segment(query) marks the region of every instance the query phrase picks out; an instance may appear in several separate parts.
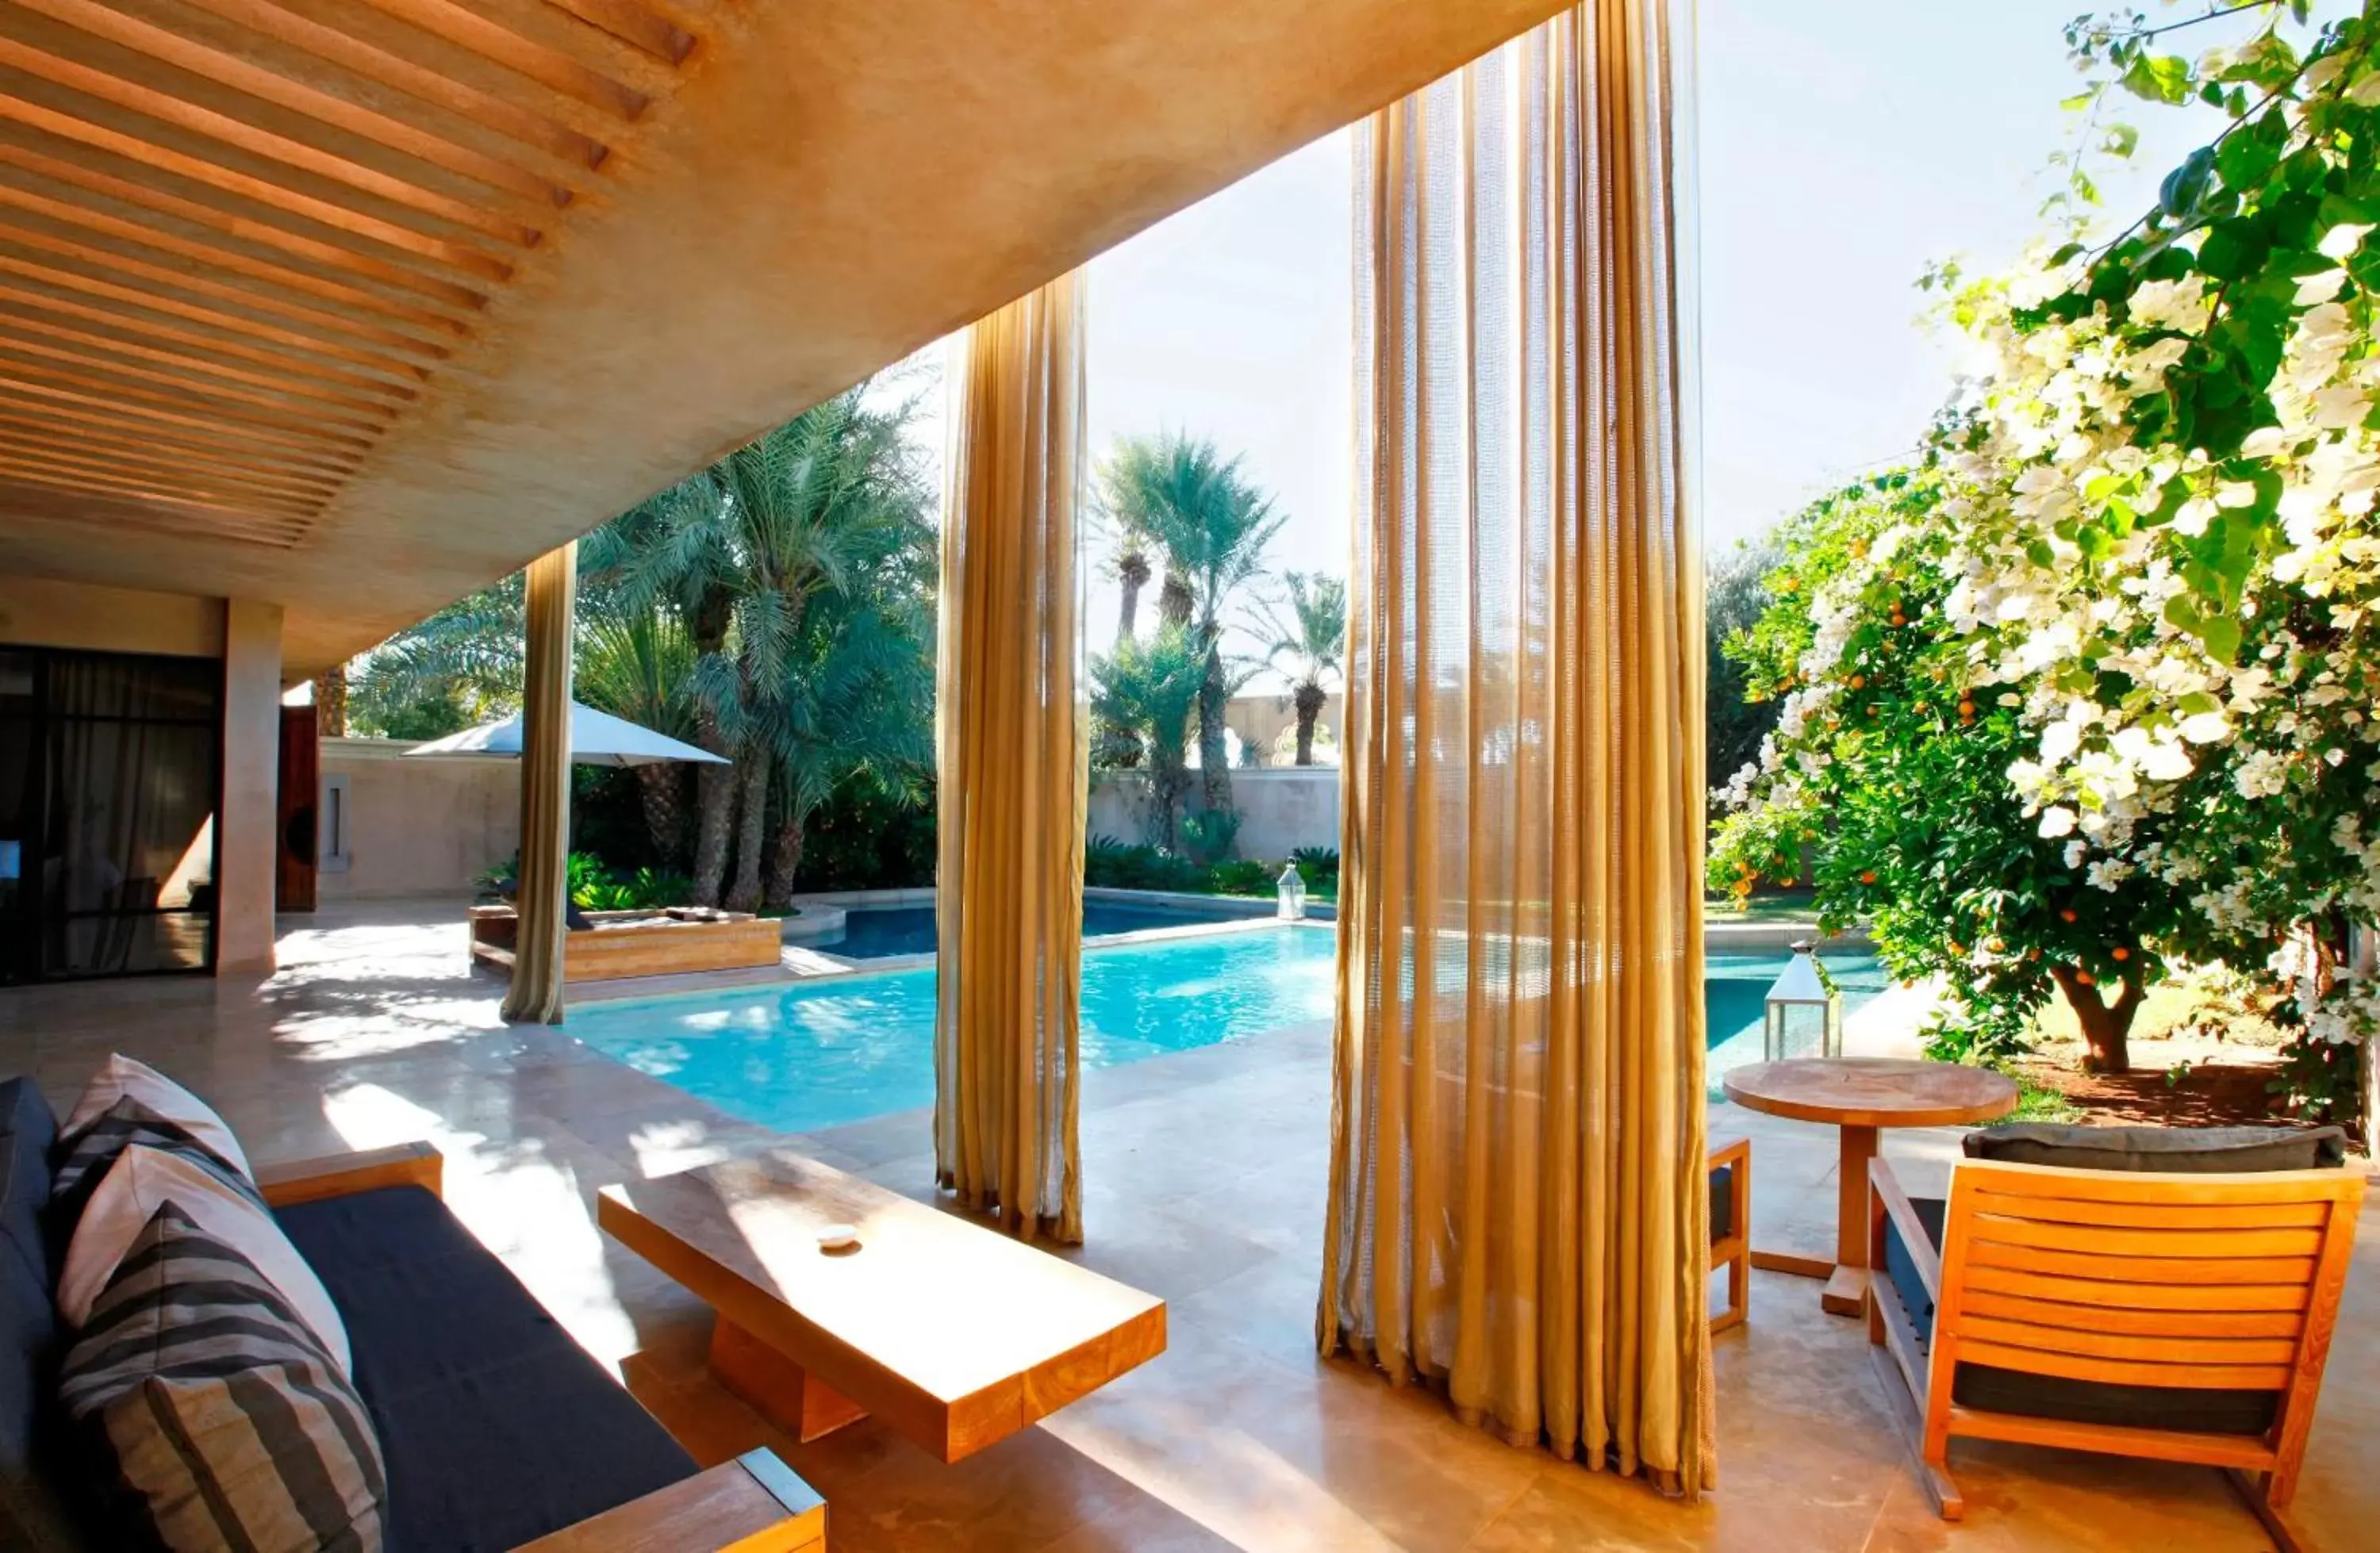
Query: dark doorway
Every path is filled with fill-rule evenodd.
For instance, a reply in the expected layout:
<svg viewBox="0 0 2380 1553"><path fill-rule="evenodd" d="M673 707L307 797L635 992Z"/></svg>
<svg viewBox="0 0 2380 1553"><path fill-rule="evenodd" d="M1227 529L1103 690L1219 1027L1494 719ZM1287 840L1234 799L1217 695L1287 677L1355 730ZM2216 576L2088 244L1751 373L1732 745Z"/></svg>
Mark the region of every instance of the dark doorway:
<svg viewBox="0 0 2380 1553"><path fill-rule="evenodd" d="M218 661L0 647L0 981L50 980L212 969L213 958L217 815L220 790L222 671Z"/></svg>

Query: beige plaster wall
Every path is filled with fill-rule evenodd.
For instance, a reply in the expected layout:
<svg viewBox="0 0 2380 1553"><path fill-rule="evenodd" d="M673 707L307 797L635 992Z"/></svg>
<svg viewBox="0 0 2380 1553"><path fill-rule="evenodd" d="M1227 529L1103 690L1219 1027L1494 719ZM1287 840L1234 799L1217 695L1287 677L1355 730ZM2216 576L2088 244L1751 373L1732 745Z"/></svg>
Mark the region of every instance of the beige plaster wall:
<svg viewBox="0 0 2380 1553"><path fill-rule="evenodd" d="M1237 848L1241 857L1281 860L1301 846L1338 847L1340 843L1340 772L1334 768L1234 770L1231 774L1234 803L1243 817ZM1102 773L1095 776L1088 804L1088 831L1131 842L1144 840L1148 782L1137 773Z"/></svg>
<svg viewBox="0 0 2380 1553"><path fill-rule="evenodd" d="M407 896L468 896L474 877L512 857L518 846L518 764L509 759L400 758L413 745L402 741L328 737L320 744L322 776L344 775L347 780L346 817L348 867L344 871L326 869L318 874L318 898L326 901ZM331 844L325 806L323 843Z"/></svg>
<svg viewBox="0 0 2380 1553"><path fill-rule="evenodd" d="M222 605L225 678L222 799L219 816L220 859L217 879L217 969L219 974L268 974L274 965L274 922L283 611L281 605L234 600Z"/></svg>
<svg viewBox="0 0 2380 1553"><path fill-rule="evenodd" d="M90 585L14 576L0 576L0 642L63 649L208 657L221 656L225 640L225 604L221 599Z"/></svg>

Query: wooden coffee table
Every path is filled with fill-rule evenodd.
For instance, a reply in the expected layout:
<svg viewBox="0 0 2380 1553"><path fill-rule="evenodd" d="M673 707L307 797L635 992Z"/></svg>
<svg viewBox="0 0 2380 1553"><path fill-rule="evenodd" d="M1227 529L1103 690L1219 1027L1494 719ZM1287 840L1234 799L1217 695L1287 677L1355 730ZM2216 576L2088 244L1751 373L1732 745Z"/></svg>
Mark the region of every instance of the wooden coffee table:
<svg viewBox="0 0 2380 1553"><path fill-rule="evenodd" d="M1864 1311L1869 1274L1866 1201L1869 1162L1878 1152L1880 1129L1976 1123L1996 1119L2015 1110L2019 1098L2014 1081L1998 1073L1950 1063L1894 1059L1818 1058L1751 1064L1730 1071L1721 1079L1728 1098L1748 1109L1791 1119L1833 1124L1840 1128L1838 1242L1834 1262L1755 1249L1751 1254L1754 1267L1826 1279L1821 1306L1834 1315L1857 1316Z"/></svg>
<svg viewBox="0 0 2380 1553"><path fill-rule="evenodd" d="M1167 1319L1163 1301L981 1226L784 1149L601 1190L596 1206L602 1229L710 1304L717 1313L710 1366L726 1388L804 1441L870 1413L944 1462L953 1462L1011 1435L1164 1351ZM857 1227L856 1248L822 1250L818 1232L837 1223Z"/></svg>

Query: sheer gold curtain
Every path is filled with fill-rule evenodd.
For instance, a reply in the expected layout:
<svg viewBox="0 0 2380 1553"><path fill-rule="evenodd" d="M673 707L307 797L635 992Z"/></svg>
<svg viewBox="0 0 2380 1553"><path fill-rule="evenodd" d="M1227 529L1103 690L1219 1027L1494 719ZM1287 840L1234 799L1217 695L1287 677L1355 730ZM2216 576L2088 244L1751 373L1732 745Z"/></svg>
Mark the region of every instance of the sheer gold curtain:
<svg viewBox="0 0 2380 1553"><path fill-rule="evenodd" d="M566 877L572 754L569 738L577 544L575 540L529 563L526 575L526 631L522 751L520 761L520 848L516 873L515 962L502 1013L509 1020L559 1025L564 1019Z"/></svg>
<svg viewBox="0 0 2380 1553"><path fill-rule="evenodd" d="M1710 1484L1700 874L1703 805L1701 571L1689 506L1693 295L1680 218L1690 12L1649 0L1585 5L1367 121L1357 143L1357 509L1351 607L1332 1171L1318 1334L1323 1349L1367 1355L1394 1378L1440 1385L1466 1420L1691 1494Z"/></svg>
<svg viewBox="0 0 2380 1553"><path fill-rule="evenodd" d="M1081 282L1070 273L982 320L965 333L951 430L943 534L939 687L939 977L936 1147L941 1183L1026 1239L1081 1242L1077 1040L1087 757L1085 719L1077 700L1078 501L1083 467Z"/></svg>

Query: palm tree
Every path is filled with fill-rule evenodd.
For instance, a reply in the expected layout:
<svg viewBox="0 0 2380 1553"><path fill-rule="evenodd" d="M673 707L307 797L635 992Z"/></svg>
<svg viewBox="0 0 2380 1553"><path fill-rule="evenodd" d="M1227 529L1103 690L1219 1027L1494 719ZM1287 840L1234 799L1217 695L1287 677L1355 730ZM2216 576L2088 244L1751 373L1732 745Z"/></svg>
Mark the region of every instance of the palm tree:
<svg viewBox="0 0 2380 1553"><path fill-rule="evenodd" d="M1103 520L1112 545L1109 566L1120 584L1118 642L1135 637L1139 596L1154 573L1148 553L1148 503L1163 483L1161 471L1157 467L1161 443L1148 439L1120 439L1109 457L1097 467L1093 510Z"/></svg>
<svg viewBox="0 0 2380 1553"><path fill-rule="evenodd" d="M1168 625L1147 643L1129 637L1120 640L1111 653L1090 659L1093 712L1103 723L1145 740L1150 778L1149 841L1171 850L1178 844L1178 807L1189 786L1185 744L1206 672L1203 658L1194 650L1185 627Z"/></svg>
<svg viewBox="0 0 2380 1553"><path fill-rule="evenodd" d="M1296 719L1295 765L1311 767L1316 725L1328 696L1326 678L1338 678L1343 668L1346 629L1346 585L1342 577L1292 571L1283 575L1285 600L1260 606L1259 624L1271 635L1269 661L1278 666L1284 658L1289 659Z"/></svg>
<svg viewBox="0 0 2380 1553"><path fill-rule="evenodd" d="M881 582L920 589L930 574L929 494L917 458L903 438L916 403L871 408L862 384L738 448L706 471L630 513L594 559L632 596L674 599L688 614L698 652L691 682L713 746L734 756L734 779L700 795L694 898L741 908L760 904L772 798L801 788L780 784L779 761L803 747L804 730L816 725L815 688L804 677L820 672L820 623L810 616L822 599L866 596ZM810 810L801 807L774 851L798 857L798 828Z"/></svg>
<svg viewBox="0 0 2380 1553"><path fill-rule="evenodd" d="M1205 664L1196 706L1203 796L1208 809L1232 807L1224 712L1232 690L1220 647L1226 611L1239 590L1263 574L1263 552L1286 518L1274 512L1269 498L1242 474L1239 459L1224 460L1212 443L1174 433L1122 443L1106 467L1117 471L1122 488L1108 493L1111 510L1127 512L1165 560L1165 576L1160 597L1160 616L1171 625L1188 627L1190 647Z"/></svg>
<svg viewBox="0 0 2380 1553"><path fill-rule="evenodd" d="M682 742L697 737L696 701L687 689L698 656L681 618L669 605L638 606L615 595L596 594L584 601L574 655L574 698ZM686 769L674 762L653 762L632 768L653 853L667 867L681 855Z"/></svg>

